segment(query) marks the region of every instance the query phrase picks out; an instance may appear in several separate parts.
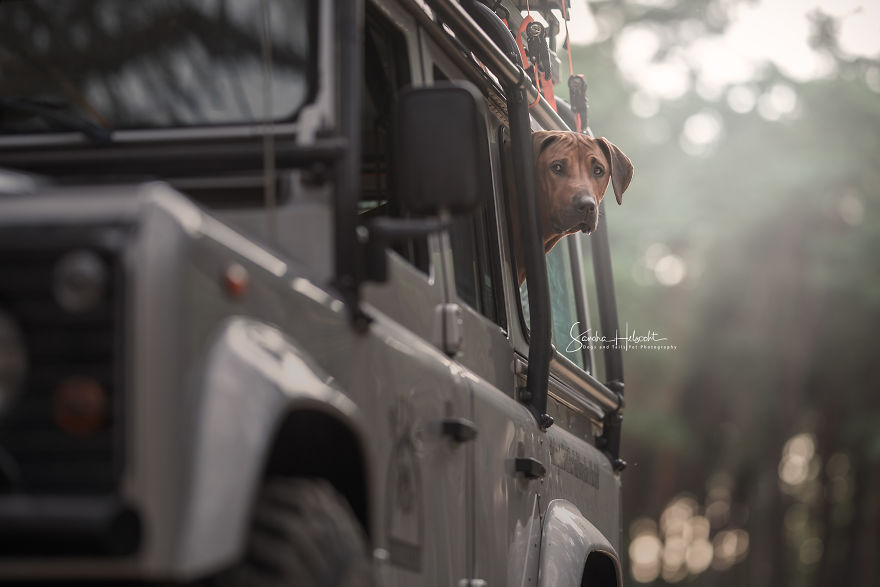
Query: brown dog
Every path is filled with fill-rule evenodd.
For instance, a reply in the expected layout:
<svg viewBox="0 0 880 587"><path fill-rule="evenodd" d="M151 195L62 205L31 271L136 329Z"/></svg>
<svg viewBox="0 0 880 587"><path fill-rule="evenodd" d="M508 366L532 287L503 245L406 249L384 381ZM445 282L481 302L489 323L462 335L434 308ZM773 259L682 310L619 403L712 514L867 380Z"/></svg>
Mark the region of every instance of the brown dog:
<svg viewBox="0 0 880 587"><path fill-rule="evenodd" d="M537 131L532 134L535 162L536 190L542 238L546 254L564 236L580 231L589 234L597 229L599 205L609 184L612 185L618 204L622 204L622 195L631 182L633 171L632 162L619 148L604 138L593 139L584 134L566 131ZM514 231L514 251L520 285L525 280L524 253L519 235L518 213L516 205L510 205Z"/></svg>

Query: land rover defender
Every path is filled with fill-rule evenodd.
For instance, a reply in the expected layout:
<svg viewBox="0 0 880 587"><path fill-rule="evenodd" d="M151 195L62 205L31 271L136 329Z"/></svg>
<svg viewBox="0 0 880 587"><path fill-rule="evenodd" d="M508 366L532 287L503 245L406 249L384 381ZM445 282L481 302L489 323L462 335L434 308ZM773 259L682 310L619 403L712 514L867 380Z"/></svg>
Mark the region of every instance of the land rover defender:
<svg viewBox="0 0 880 587"><path fill-rule="evenodd" d="M575 128L562 100L554 107L526 72L516 40L525 7L507 0L483 4L474 0L145 0L10 0L0 3L0 581L211 582L240 585L375 585L620 587L620 454L623 379L620 349L572 345L572 334L593 324L614 332L617 321L604 216L594 236L570 235L544 258L536 220L531 130ZM517 206L526 252L527 296L522 296L511 254L510 206ZM535 0L530 7L552 33L569 6ZM559 77L554 41L548 33L541 75ZM504 174L515 177L517 196L505 194Z"/></svg>

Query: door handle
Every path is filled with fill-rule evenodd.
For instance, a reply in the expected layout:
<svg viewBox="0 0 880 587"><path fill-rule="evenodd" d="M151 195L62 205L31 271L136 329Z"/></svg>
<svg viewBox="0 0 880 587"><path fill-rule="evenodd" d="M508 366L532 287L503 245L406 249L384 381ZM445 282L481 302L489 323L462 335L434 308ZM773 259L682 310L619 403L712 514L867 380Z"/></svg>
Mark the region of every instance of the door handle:
<svg viewBox="0 0 880 587"><path fill-rule="evenodd" d="M530 457L519 457L515 459L515 472L523 474L524 477L528 479L539 479L544 477L546 473L546 467L537 459Z"/></svg>
<svg viewBox="0 0 880 587"><path fill-rule="evenodd" d="M449 437L456 442L461 443L473 441L476 437L478 433L478 428L473 422L464 418L448 418L442 421L442 430L443 434Z"/></svg>

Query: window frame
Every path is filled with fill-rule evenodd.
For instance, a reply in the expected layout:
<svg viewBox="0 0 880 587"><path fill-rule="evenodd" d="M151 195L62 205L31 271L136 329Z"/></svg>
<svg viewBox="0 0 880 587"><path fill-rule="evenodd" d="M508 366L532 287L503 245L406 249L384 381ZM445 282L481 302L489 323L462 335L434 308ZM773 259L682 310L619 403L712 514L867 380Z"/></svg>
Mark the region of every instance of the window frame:
<svg viewBox="0 0 880 587"><path fill-rule="evenodd" d="M307 28L314 33L309 40L309 58L304 72L308 89L301 104L288 116L271 122L271 129L267 131L267 126L264 120L222 121L150 126L124 126L110 129L111 140L117 149L158 144L157 154L161 155L165 142L206 141L210 145L200 146L200 150L210 150L223 140L245 140L270 132L277 138L292 137L305 130L307 134L320 120L320 116L329 114L332 110L329 89L330 81L327 73L322 72L322 63L326 61L326 54L337 31L330 12L331 3L310 0ZM7 134L0 133L0 156L8 151L14 153L19 149L44 148L75 148L101 155L101 148L94 145L92 140L77 130L54 129L37 131ZM140 151L136 154L143 157Z"/></svg>
<svg viewBox="0 0 880 587"><path fill-rule="evenodd" d="M463 218L471 228L475 247L476 261L475 290L476 306L459 296L457 280L455 274L455 256L451 248L449 252L451 257L455 284L454 292L456 300L507 333L509 324L508 307L504 289L504 277L501 268L501 246L497 218L498 210L496 195L499 191L503 193L503 181L499 181L493 174L493 192L490 201L473 213ZM425 83L430 86L438 82L470 81L465 74L450 73L450 68L455 69L455 65L441 63L446 55L426 50L423 60L426 76ZM492 284L491 293L482 286L482 277L487 274L491 276ZM490 294L494 310L491 315L485 311ZM491 136L492 124L486 124ZM438 80L437 73L444 77ZM492 113L487 113L487 117L493 117Z"/></svg>
<svg viewBox="0 0 880 587"><path fill-rule="evenodd" d="M586 277L585 257L583 249L584 237L578 233L563 238L555 247L565 247L571 263L571 276L573 284L572 294L575 304L575 312L577 319L586 329L592 325L591 317L593 310L590 304L591 297L587 294L588 287ZM526 314L522 304L523 298L519 293L520 287L517 281L516 263L510 215L507 214L506 230L509 236L508 243L511 272L516 300L510 305L515 309L516 316L527 347L529 343L529 326L526 322ZM558 348L554 347L554 360L569 365L568 371L573 369L585 375L588 381L595 377L597 363L591 350L587 346L581 349L581 354L585 367L583 368L570 359ZM503 127L499 132L499 145L501 145L509 131L507 127ZM507 179L506 166L511 163L504 160L504 154L502 151L502 175ZM506 190L510 187L505 180L502 186L505 198L509 200ZM533 120L533 131L535 125Z"/></svg>

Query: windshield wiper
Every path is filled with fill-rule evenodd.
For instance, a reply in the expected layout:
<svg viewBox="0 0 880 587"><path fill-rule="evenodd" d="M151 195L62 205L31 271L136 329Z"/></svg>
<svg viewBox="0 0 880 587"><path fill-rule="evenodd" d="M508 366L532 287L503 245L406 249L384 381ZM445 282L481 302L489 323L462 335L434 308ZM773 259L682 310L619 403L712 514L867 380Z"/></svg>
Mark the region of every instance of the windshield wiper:
<svg viewBox="0 0 880 587"><path fill-rule="evenodd" d="M89 121L59 110L40 101L21 97L6 97L0 96L0 110L14 110L36 116L50 123L67 130L72 130L81 132L97 144L108 144L112 142L110 130Z"/></svg>

